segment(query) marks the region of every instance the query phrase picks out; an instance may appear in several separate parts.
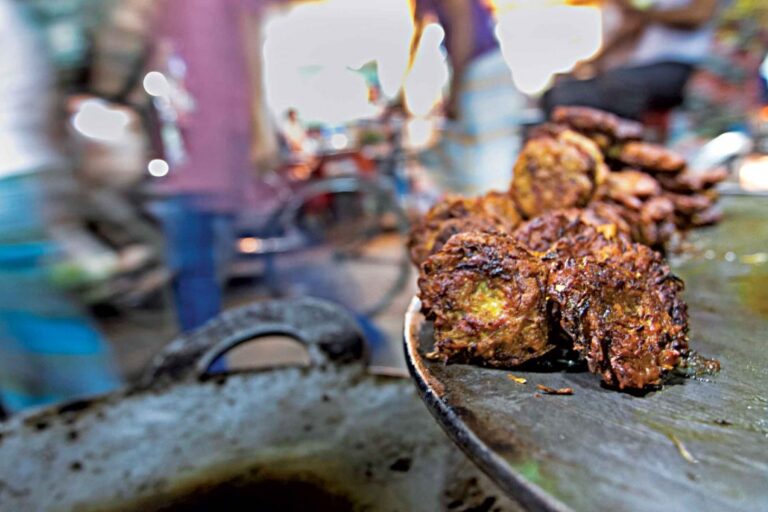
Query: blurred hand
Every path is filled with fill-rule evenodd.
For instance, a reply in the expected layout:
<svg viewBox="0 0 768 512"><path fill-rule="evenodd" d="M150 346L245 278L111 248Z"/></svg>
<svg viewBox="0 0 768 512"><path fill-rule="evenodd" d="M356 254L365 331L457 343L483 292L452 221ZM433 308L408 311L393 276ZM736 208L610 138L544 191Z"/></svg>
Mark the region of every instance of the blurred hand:
<svg viewBox="0 0 768 512"><path fill-rule="evenodd" d="M600 70L599 62L597 60L593 61L579 61L574 67L570 74L573 77L580 80L585 80L594 77Z"/></svg>

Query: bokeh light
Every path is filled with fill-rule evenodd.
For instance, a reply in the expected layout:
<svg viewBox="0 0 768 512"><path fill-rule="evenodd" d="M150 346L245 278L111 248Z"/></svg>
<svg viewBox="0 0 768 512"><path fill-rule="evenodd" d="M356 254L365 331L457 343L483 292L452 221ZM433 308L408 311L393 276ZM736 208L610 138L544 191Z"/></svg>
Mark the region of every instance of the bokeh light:
<svg viewBox="0 0 768 512"><path fill-rule="evenodd" d="M164 160L160 159L152 159L148 164L147 169L150 175L157 177L161 177L166 176L169 172L170 168L168 163Z"/></svg>

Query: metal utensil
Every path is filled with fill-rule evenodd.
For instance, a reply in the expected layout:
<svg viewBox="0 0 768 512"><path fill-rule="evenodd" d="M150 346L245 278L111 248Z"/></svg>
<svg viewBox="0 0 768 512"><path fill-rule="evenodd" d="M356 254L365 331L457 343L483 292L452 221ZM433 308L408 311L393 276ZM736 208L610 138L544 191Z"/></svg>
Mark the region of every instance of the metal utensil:
<svg viewBox="0 0 768 512"><path fill-rule="evenodd" d="M0 511L118 510L361 510L430 511L442 509L464 510L517 509L443 435L416 396L409 380L369 375L366 371L363 342L353 318L333 305L314 299L260 303L226 313L191 336L174 341L155 359L142 386L90 400L50 408L0 423ZM209 375L209 362L236 345L266 334L289 335L309 349L311 365L229 374Z"/></svg>

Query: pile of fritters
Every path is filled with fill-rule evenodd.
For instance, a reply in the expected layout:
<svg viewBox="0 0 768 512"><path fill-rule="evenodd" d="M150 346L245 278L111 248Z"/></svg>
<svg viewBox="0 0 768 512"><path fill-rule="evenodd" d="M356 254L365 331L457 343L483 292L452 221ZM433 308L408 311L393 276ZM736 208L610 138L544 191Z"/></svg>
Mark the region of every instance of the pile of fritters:
<svg viewBox="0 0 768 512"><path fill-rule="evenodd" d="M688 352L688 322L682 282L673 275L659 251L678 231L718 221L715 185L727 177L723 171L692 174L683 159L661 146L641 142L642 126L605 112L579 107L556 108L551 121L535 129L516 162L511 190L469 199L451 196L438 203L414 226L408 243L412 259L421 269L419 286L423 312L435 323L435 358L508 368L570 350L607 384L622 390L638 390L661 385L666 375L684 362Z"/></svg>
<svg viewBox="0 0 768 512"><path fill-rule="evenodd" d="M727 170L719 169L695 173L689 169L681 156L660 145L641 141L642 126L635 122L622 119L608 113L584 107L559 107L553 113L551 125L547 128L549 132L568 129L576 131L589 138L599 146L612 172L595 195L596 199L614 203L621 209L623 217L632 227L633 240L661 249L667 244L678 231L716 223L723 215L715 203L719 197L713 186L727 178Z"/></svg>
<svg viewBox="0 0 768 512"><path fill-rule="evenodd" d="M633 242L613 224L590 224L574 209L549 213L524 225L515 234L467 232L456 235L422 264L419 285L423 313L435 324L435 358L453 362L467 362L507 368L545 357L557 348L575 351L606 384L624 390L638 390L661 385L665 376L680 364L688 352L686 304L681 300L682 283L672 275L658 252Z"/></svg>
<svg viewBox="0 0 768 512"><path fill-rule="evenodd" d="M437 204L415 225L408 243L414 263L418 265L435 252L454 234L470 231L513 233L519 224L553 210L584 207L595 222L614 224L635 241L665 252L668 243L680 232L719 221L722 215L716 203L718 196L714 186L727 177L727 171L720 169L695 173L688 169L683 158L662 146L641 141L642 126L609 113L583 107L558 107L554 112L551 121L535 128L516 162L511 187L506 193L495 192L473 199L450 196Z"/></svg>

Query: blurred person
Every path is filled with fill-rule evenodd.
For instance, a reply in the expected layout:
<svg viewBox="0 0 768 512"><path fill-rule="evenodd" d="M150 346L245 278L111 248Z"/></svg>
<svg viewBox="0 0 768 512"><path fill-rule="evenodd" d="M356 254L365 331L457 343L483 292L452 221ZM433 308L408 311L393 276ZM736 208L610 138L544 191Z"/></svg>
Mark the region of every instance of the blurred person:
<svg viewBox="0 0 768 512"><path fill-rule="evenodd" d="M291 153L301 155L305 153L307 141L307 134L306 130L298 117L298 112L292 108L287 110L281 130L286 142L288 149Z"/></svg>
<svg viewBox="0 0 768 512"><path fill-rule="evenodd" d="M669 109L682 103L684 89L695 69L708 55L714 34L713 19L718 6L718 0L608 0L608 5L620 9L623 19L623 25L605 40L601 53L590 62L576 67L575 75L594 74L591 79L567 78L556 83L542 98L542 105L548 115L557 105L583 105L610 111L627 118L639 120L649 111Z"/></svg>
<svg viewBox="0 0 768 512"><path fill-rule="evenodd" d="M222 272L235 245L234 220L250 204L267 209L271 198L268 191L255 188L256 176L252 159L253 122L255 117L266 115L258 101L261 88L259 60L261 52L249 47L255 39L260 45L259 22L263 2L258 0L163 0L156 5L158 9L154 35L155 53L151 61L159 69L175 69L183 78L181 85L191 100L192 108L181 114L178 123L183 139L183 158L171 164L170 172L157 186L164 198L157 209L166 232L170 263L175 273L173 285L177 316L183 332L201 326L220 312L222 305Z"/></svg>
<svg viewBox="0 0 768 512"><path fill-rule="evenodd" d="M64 164L55 147L51 127L55 125L54 77L43 46L22 7L14 0L0 0L0 405L12 412L34 406L110 391L120 384L106 344L74 301L54 285L54 277L64 257L61 249L51 238L56 223L65 224L68 220L55 193L65 179Z"/></svg>
<svg viewBox="0 0 768 512"><path fill-rule="evenodd" d="M432 21L440 22L445 34L444 43L451 69L451 76L448 94L444 102L445 115L448 120L439 148L446 166L436 178L447 190L472 195L482 194L490 190L503 190L509 187L514 160L519 149L519 115L526 101L513 83L510 69L503 57L495 33L495 21L487 0L411 0L415 28L411 45L410 68L413 64L424 29Z"/></svg>

